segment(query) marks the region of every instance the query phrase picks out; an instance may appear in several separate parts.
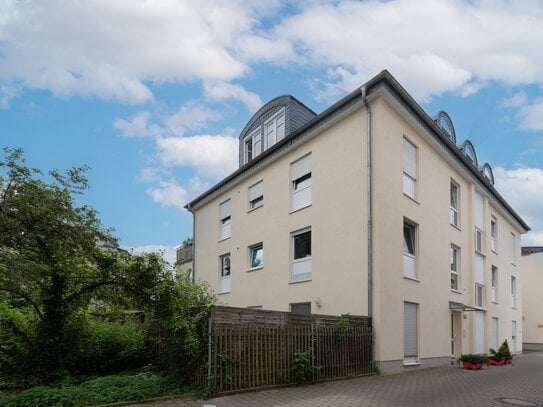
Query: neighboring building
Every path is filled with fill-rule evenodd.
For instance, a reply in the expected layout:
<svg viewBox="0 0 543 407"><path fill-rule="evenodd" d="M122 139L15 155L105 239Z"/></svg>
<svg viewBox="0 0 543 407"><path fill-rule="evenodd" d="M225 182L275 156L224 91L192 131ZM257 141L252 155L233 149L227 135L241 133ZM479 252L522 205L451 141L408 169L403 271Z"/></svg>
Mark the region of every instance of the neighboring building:
<svg viewBox="0 0 543 407"><path fill-rule="evenodd" d="M240 169L185 206L194 214L194 276L209 282L222 303L233 306L338 315L347 313L372 316L375 335L374 359L382 372L397 372L409 366L433 366L448 363L462 353L485 353L507 338L516 352L521 351L520 236L530 229L495 189L490 165L479 166L473 145L467 140L458 146L450 117L442 111L433 120L386 70L317 116L290 95L271 100L254 115L240 135Z"/></svg>
<svg viewBox="0 0 543 407"><path fill-rule="evenodd" d="M185 277L189 279L189 281L194 281L193 268L193 245L192 241L188 241L178 248L177 249L176 254L175 271L177 277Z"/></svg>
<svg viewBox="0 0 543 407"><path fill-rule="evenodd" d="M527 350L543 350L543 250L543 246L537 247L522 247L521 267L522 271L522 298L523 326L523 348Z"/></svg>

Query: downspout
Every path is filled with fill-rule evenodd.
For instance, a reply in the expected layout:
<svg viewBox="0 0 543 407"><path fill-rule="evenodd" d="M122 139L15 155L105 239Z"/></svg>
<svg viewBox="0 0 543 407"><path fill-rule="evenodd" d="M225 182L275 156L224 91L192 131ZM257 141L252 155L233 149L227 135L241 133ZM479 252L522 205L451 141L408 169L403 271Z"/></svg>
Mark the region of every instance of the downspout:
<svg viewBox="0 0 543 407"><path fill-rule="evenodd" d="M368 262L367 267L368 279L367 283L368 307L368 317L373 317L373 238L373 220L372 197L372 146L371 123L371 109L367 99L367 89L365 85L361 89L362 99L366 109L366 118L367 126L366 130L367 140L366 152L367 158L367 215L368 219L367 230L367 256Z"/></svg>
<svg viewBox="0 0 543 407"><path fill-rule="evenodd" d="M192 214L193 222L193 228L192 226L193 231L192 236L192 273L193 279L192 277L192 282L196 282L196 269L195 254L195 250L196 246L195 245L196 241L195 236L195 214L191 205L187 204L185 207Z"/></svg>

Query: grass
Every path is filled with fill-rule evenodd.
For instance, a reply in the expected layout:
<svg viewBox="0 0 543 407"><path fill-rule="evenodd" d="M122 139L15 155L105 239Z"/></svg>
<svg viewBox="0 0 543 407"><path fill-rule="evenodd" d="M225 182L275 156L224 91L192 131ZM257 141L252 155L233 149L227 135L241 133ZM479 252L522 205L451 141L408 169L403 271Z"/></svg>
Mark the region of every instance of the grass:
<svg viewBox="0 0 543 407"><path fill-rule="evenodd" d="M141 401L151 398L186 393L189 389L178 376L168 376L150 372L143 372L139 373L129 373L106 376L84 381L76 385L39 386L11 395L0 392L0 407L47 407L45 406L79 407L126 401Z"/></svg>

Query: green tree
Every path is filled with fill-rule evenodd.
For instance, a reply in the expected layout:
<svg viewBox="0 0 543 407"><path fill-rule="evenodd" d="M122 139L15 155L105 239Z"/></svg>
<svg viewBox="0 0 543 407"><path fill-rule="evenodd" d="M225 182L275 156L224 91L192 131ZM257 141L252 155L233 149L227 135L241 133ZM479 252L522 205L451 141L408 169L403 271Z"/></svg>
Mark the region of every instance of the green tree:
<svg viewBox="0 0 543 407"><path fill-rule="evenodd" d="M109 231L102 226L96 215L96 211L85 205L78 205L74 197L89 188L84 174L88 167L77 167L62 173L52 169L46 177L40 170L26 167L22 150L5 148L5 160L0 162L0 291L4 292L10 306L17 309L30 308L37 319L35 335L28 360L34 370L41 373L54 371L61 365L66 324L75 311L88 303L92 293L103 286L114 284L119 277L115 268L116 262L114 256L97 248L97 241L114 241ZM24 340L30 340L14 326L13 330Z"/></svg>

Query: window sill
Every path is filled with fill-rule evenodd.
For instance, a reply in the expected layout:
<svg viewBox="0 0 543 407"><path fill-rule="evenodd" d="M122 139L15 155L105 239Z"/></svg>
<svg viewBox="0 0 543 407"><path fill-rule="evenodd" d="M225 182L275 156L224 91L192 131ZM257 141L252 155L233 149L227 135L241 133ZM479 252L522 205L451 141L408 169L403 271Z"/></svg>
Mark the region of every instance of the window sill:
<svg viewBox="0 0 543 407"><path fill-rule="evenodd" d="M248 208L247 213L253 212L254 211L264 206L263 204L252 208Z"/></svg>
<svg viewBox="0 0 543 407"><path fill-rule="evenodd" d="M497 301L492 301L493 304L497 304L498 306L499 302Z"/></svg>
<svg viewBox="0 0 543 407"><path fill-rule="evenodd" d="M290 210L289 214L292 214L300 211L304 209L312 206L311 202L310 204L304 206L293 210L291 208L291 212Z"/></svg>
<svg viewBox="0 0 543 407"><path fill-rule="evenodd" d="M231 238L231 236L226 237L221 239L220 238L218 242L221 242L227 240Z"/></svg>
<svg viewBox="0 0 543 407"><path fill-rule="evenodd" d="M403 364L403 366L407 367L412 366L420 366L420 361L404 361Z"/></svg>
<svg viewBox="0 0 543 407"><path fill-rule="evenodd" d="M410 196L404 192L403 193L404 196L418 205L420 205L420 203L414 198Z"/></svg>
<svg viewBox="0 0 543 407"><path fill-rule="evenodd" d="M263 269L263 266L260 266L256 267L250 268L246 271L249 273L250 272L261 270Z"/></svg>
<svg viewBox="0 0 543 407"><path fill-rule="evenodd" d="M232 292L230 291L224 291L226 292L220 292L216 294L218 295L229 294Z"/></svg>
<svg viewBox="0 0 543 407"><path fill-rule="evenodd" d="M451 293L452 292L456 294L460 294L461 296L462 292L460 291L455 289L451 289Z"/></svg>
<svg viewBox="0 0 543 407"><path fill-rule="evenodd" d="M450 224L451 226L452 227L457 230L460 231L462 230L460 226L454 224Z"/></svg>
<svg viewBox="0 0 543 407"><path fill-rule="evenodd" d="M414 277L411 277L403 275L403 278L411 281L418 282L420 283L420 280Z"/></svg>
<svg viewBox="0 0 543 407"><path fill-rule="evenodd" d="M500 254L496 251L498 250L491 249L491 252L497 255L498 255Z"/></svg>
<svg viewBox="0 0 543 407"><path fill-rule="evenodd" d="M475 249L475 253L476 253L484 257L486 257L486 256L482 251Z"/></svg>
<svg viewBox="0 0 543 407"><path fill-rule="evenodd" d="M305 279L307 280L293 281L289 281L289 284L297 284L301 283L310 282L313 280L311 279Z"/></svg>

